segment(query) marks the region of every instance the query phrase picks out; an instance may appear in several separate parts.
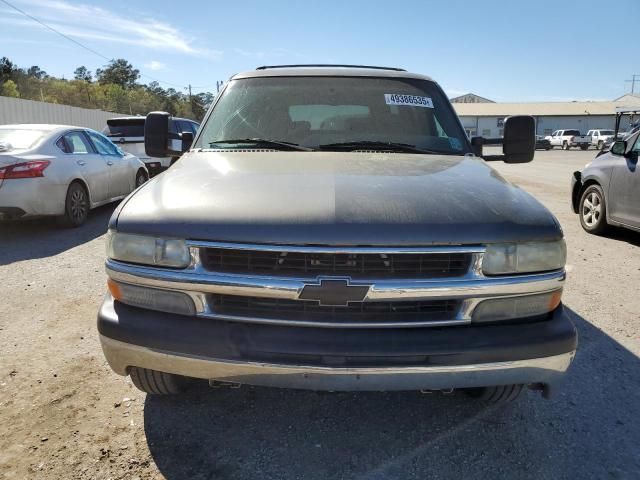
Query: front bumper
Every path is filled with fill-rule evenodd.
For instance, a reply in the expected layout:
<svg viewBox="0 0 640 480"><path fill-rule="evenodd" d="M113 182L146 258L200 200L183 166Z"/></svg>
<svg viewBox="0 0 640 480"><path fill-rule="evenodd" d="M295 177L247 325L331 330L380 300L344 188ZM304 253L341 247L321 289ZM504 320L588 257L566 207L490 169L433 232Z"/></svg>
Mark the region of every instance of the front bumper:
<svg viewBox="0 0 640 480"><path fill-rule="evenodd" d="M576 330L560 306L547 320L521 324L402 329L336 329L247 324L154 312L124 305L107 296L98 315L98 328L104 353L112 369L124 376L132 365L196 378L254 385L337 391L447 389L512 384L556 384L572 362L577 343Z"/></svg>

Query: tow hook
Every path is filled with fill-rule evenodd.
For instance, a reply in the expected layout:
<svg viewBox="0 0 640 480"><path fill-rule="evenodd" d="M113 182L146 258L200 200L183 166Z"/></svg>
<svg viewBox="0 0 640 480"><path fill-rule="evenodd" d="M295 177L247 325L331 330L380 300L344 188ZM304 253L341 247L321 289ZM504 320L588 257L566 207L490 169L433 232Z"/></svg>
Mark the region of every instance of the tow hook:
<svg viewBox="0 0 640 480"><path fill-rule="evenodd" d="M234 382L222 381L213 379L209 379L209 386L212 388L224 388L237 389L241 388L242 384L240 383Z"/></svg>
<svg viewBox="0 0 640 480"><path fill-rule="evenodd" d="M432 389L434 390L428 389L424 389L420 390L421 395L422 394L429 395L435 393L440 393L444 395L448 395L453 394L454 390L455 389L451 388L449 389Z"/></svg>

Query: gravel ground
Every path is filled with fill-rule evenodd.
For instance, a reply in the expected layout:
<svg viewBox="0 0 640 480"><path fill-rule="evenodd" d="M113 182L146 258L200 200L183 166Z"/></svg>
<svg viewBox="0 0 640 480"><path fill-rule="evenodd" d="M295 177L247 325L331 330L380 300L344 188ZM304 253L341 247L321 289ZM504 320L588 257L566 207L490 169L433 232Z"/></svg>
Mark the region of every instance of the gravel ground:
<svg viewBox="0 0 640 480"><path fill-rule="evenodd" d="M568 206L570 174L593 158L594 151L539 152L531 165L494 165L505 176L532 193L559 217L567 236L569 277L563 298L580 333L579 352L562 389L548 402L532 391L509 408L484 407L459 395L425 395L411 392L393 393L326 394L245 387L239 390L199 390L178 398L150 398L137 391L128 379L113 374L103 359L95 328L95 315L104 292L103 237L113 206L98 209L82 229L65 230L48 221L0 224L0 273L2 296L0 303L0 420L4 430L0 440L0 477L8 479L137 479L215 479L552 478L640 478L640 347L639 336L640 234L619 230L604 238L585 234Z"/></svg>

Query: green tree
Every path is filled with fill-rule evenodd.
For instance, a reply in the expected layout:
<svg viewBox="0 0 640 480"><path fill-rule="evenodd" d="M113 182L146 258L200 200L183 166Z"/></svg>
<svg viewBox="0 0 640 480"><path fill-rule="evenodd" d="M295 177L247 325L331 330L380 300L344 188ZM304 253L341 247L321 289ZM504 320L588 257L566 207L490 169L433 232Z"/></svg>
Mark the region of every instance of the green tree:
<svg viewBox="0 0 640 480"><path fill-rule="evenodd" d="M12 78L12 77L17 70L17 67L6 57L2 57L0 60L0 84Z"/></svg>
<svg viewBox="0 0 640 480"><path fill-rule="evenodd" d="M0 96L15 97L20 97L20 94L18 90L17 86L15 82L11 80L6 80L0 87Z"/></svg>
<svg viewBox="0 0 640 480"><path fill-rule="evenodd" d="M83 81L88 83L92 82L92 73L84 66L80 66L74 70L74 79L76 80Z"/></svg>
<svg viewBox="0 0 640 480"><path fill-rule="evenodd" d="M26 71L27 76L33 77L37 79L41 80L48 77L48 74L38 66L32 66Z"/></svg>
<svg viewBox="0 0 640 480"><path fill-rule="evenodd" d="M135 86L137 81L140 77L139 70L134 68L126 59L117 59L111 61L105 68L96 70L96 77L101 84L111 84L118 85L123 88L131 88Z"/></svg>

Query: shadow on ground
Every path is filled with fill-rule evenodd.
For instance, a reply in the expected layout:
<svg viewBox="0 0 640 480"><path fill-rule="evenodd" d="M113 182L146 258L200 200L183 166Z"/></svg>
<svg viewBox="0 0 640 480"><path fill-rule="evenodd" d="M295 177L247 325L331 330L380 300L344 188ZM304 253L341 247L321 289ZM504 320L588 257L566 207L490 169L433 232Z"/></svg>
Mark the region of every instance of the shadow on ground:
<svg viewBox="0 0 640 480"><path fill-rule="evenodd" d="M117 204L113 203L92 210L85 224L77 228L71 228L61 227L56 218L47 218L0 222L0 265L7 265L18 261L49 257L90 241L106 233L108 221Z"/></svg>
<svg viewBox="0 0 640 480"><path fill-rule="evenodd" d="M637 400L640 389L640 363L638 357L567 308L580 333L579 352L562 389L549 402L533 391L507 408L485 407L461 395L426 395L415 392L321 394L312 392L243 387L238 390L212 390L204 388L176 398L146 397L144 414L145 431L149 449L158 468L167 479L258 479L417 478L638 478L640 474L640 425Z"/></svg>
<svg viewBox="0 0 640 480"><path fill-rule="evenodd" d="M640 246L640 232L634 231L626 228L610 227L603 236L610 239L625 242L635 246Z"/></svg>

